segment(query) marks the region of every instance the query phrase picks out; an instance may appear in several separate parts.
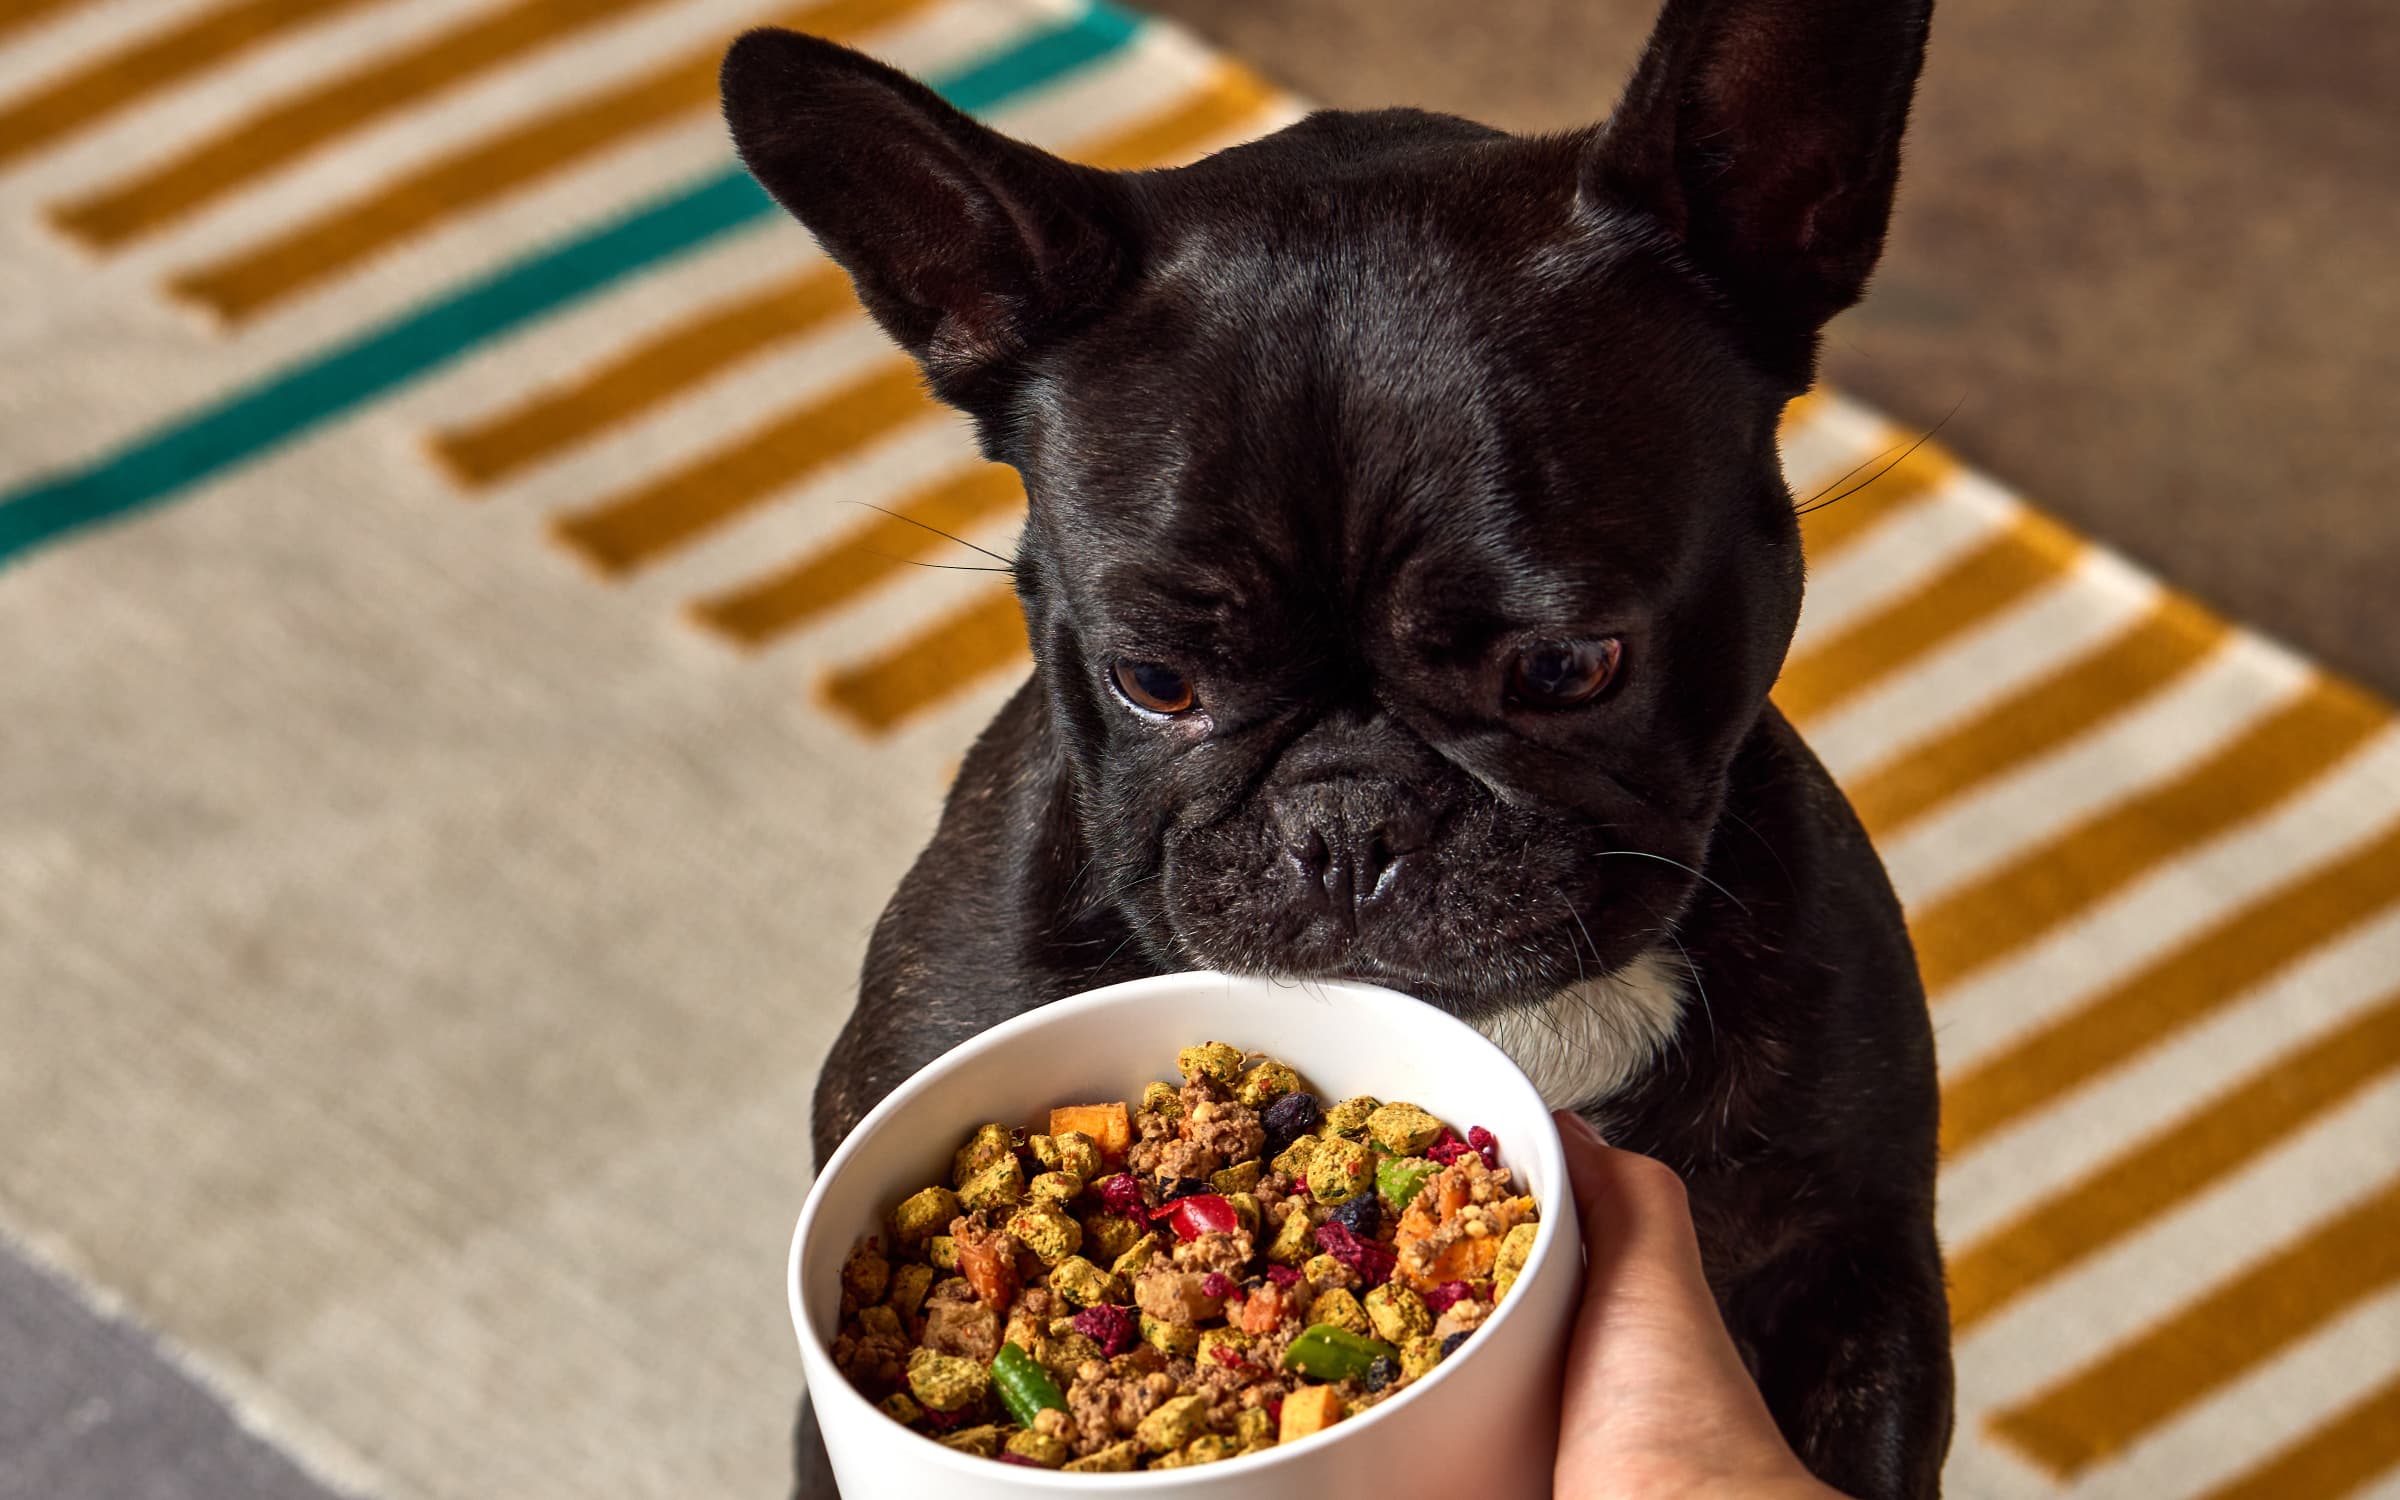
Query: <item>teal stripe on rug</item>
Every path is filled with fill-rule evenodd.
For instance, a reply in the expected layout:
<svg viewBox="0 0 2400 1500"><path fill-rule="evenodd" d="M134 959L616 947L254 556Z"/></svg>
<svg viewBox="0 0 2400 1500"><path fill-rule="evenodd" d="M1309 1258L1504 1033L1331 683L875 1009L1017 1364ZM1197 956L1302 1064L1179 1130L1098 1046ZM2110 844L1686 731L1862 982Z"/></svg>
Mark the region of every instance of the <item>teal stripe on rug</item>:
<svg viewBox="0 0 2400 1500"><path fill-rule="evenodd" d="M777 211L748 174L736 169L706 179L554 247L546 248L303 361L75 469L42 477L0 498L0 565L83 528L172 500L226 469L259 457L328 421L413 381L522 325L561 310L625 278ZM1112 55L1129 43L1141 26L1138 18L1103 2L1060 25L1031 34L961 70L927 81L960 109L978 114Z"/></svg>

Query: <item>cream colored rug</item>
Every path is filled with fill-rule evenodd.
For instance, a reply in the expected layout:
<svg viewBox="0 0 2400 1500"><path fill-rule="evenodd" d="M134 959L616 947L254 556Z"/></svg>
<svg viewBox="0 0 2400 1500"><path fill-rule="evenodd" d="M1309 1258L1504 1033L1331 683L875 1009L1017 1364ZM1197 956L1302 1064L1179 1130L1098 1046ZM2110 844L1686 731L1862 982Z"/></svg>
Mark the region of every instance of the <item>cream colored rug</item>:
<svg viewBox="0 0 2400 1500"><path fill-rule="evenodd" d="M859 501L1005 547L1020 499L864 322L838 275L732 166L712 109L715 56L740 26L770 18L863 43L1018 134L1111 165L1179 160L1293 118L1297 106L1171 31L1055 0L20 0L0 15L0 946L0 1227L162 1336L290 1453L362 1495L460 1500L780 1494L797 1375L779 1282L785 1236L807 1182L806 1102L877 909L928 829L951 764L1023 665L1013 606L987 579L928 569L928 535ZM2184 600L1927 446L1807 525L1816 576L1782 700L1860 803L1913 915L1943 1048L1962 1410L1951 1492L1979 1498L2400 1495L2400 738L2386 709ZM1881 468L1911 437L1828 395L1793 409L1786 466L1800 496Z"/></svg>

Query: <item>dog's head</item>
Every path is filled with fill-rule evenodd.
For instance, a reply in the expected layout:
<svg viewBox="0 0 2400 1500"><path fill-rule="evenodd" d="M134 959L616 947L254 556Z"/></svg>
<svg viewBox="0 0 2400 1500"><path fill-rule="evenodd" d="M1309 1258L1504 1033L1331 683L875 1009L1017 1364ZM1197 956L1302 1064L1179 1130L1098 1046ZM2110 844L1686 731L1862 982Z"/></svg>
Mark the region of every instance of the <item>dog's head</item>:
<svg viewBox="0 0 2400 1500"><path fill-rule="evenodd" d="M1604 127L1533 140L1422 112L1329 113L1178 170L1126 175L1081 168L985 129L903 75L835 45L773 30L743 37L724 65L726 111L745 163L850 272L865 304L1025 481L1031 502L1016 578L1093 868L1084 885L1124 911L1159 964L1386 980L1475 1017L1627 962L1656 942L1690 898L1720 811L1728 767L1780 669L1802 597L1800 538L1774 444L1780 407L1808 382L1822 322L1856 299L1881 246L1930 0L1672 0L1620 106Z"/></svg>

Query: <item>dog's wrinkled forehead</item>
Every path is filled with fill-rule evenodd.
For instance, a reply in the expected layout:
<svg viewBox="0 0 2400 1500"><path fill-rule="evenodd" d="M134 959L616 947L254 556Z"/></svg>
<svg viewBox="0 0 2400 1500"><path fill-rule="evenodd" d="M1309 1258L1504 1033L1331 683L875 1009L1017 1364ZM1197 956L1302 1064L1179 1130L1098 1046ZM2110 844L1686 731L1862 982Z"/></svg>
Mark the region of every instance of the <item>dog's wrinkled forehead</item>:
<svg viewBox="0 0 2400 1500"><path fill-rule="evenodd" d="M1748 375L1732 351L1695 335L1689 311L1699 295L1639 242L1580 220L1570 175L1527 160L1473 171L1409 169L1307 178L1309 192L1262 191L1276 176L1251 173L1238 193L1187 190L1154 207L1154 256L1118 308L1042 363L1026 385L1021 457L1045 520L1043 540L1106 594L1203 600L1236 628L1245 611L1298 597L1393 614L1417 636L1505 599L1514 617L1571 624L1672 573L1703 493L1723 491L1731 460L1756 454L1755 429L1774 405L1724 400ZM1461 147L1469 158L1536 157L1524 142ZM1495 214L1517 220L1509 234L1491 233Z"/></svg>

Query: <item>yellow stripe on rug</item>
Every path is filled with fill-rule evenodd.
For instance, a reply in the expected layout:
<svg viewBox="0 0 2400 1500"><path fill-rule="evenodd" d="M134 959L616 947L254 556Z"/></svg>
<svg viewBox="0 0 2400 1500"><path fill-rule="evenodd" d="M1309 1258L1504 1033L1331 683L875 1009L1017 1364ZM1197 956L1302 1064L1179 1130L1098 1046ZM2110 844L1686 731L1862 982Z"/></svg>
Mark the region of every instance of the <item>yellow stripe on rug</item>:
<svg viewBox="0 0 2400 1500"><path fill-rule="evenodd" d="M2085 543L2036 512L2019 513L1998 535L1894 601L1841 629L1834 637L1795 655L1786 665L1772 695L1783 712L1801 726L1836 707L1937 646L1975 627L2072 567Z"/></svg>
<svg viewBox="0 0 2400 1500"><path fill-rule="evenodd" d="M291 32L365 5L372 0L231 0L86 64L33 93L0 108L0 167L52 144L119 111L206 74L251 49Z"/></svg>
<svg viewBox="0 0 2400 1500"><path fill-rule="evenodd" d="M2396 1178L2096 1362L1991 1418L1991 1431L2050 1472L2063 1478L2124 1449L2173 1416L2400 1279L2400 1180Z"/></svg>
<svg viewBox="0 0 2400 1500"><path fill-rule="evenodd" d="M465 211L531 185L611 146L714 104L722 38L650 72L578 98L389 182L372 192L240 252L169 278L169 293L229 324L239 323ZM847 42L925 7L931 0L829 0L782 14L779 24Z"/></svg>
<svg viewBox="0 0 2400 1500"><path fill-rule="evenodd" d="M382 56L251 115L121 183L53 207L49 217L66 234L95 249L113 250L212 204L276 169L372 123L614 17L665 0L520 0L514 5L478 16L396 54Z"/></svg>
<svg viewBox="0 0 2400 1500"><path fill-rule="evenodd" d="M697 623L741 645L758 648L803 623L843 606L932 551L949 537L1022 509L1025 492L1015 470L1001 464L980 464L955 473L900 500L888 514L766 576L690 604L687 613Z"/></svg>
<svg viewBox="0 0 2400 1500"><path fill-rule="evenodd" d="M1887 837L1933 809L2073 741L2116 714L2164 689L2222 645L2230 627L2182 597L2167 595L2114 640L1981 710L1962 724L1845 783L1854 808L1871 834Z"/></svg>
<svg viewBox="0 0 2400 1500"><path fill-rule="evenodd" d="M2345 685L2319 676L2299 697L2164 784L2121 801L1966 886L1911 914L1910 925L1927 991L1939 1003L1941 992L2037 938L2153 868L2282 802L2334 767L2389 721L2379 707Z"/></svg>
<svg viewBox="0 0 2400 1500"><path fill-rule="evenodd" d="M836 316L858 310L847 279L838 269L819 269L707 308L632 346L578 379L487 417L436 434L432 450L453 475L472 487L492 485L623 423L747 359L805 334ZM1274 92L1247 69L1220 63L1193 96L1069 155L1095 165L1127 167L1167 165L1236 129L1265 109Z"/></svg>
<svg viewBox="0 0 2400 1500"><path fill-rule="evenodd" d="M1949 1256L1953 1326L1964 1333L2016 1300L2182 1203L2400 1066L2400 990L2359 1015L2205 1103L2076 1181L2024 1210L2013 1220Z"/></svg>
<svg viewBox="0 0 2400 1500"><path fill-rule="evenodd" d="M628 574L759 504L777 492L909 422L933 417L938 410L923 388L915 365L891 360L809 404L789 412L742 439L612 499L552 521L552 535L606 576Z"/></svg>
<svg viewBox="0 0 2400 1500"><path fill-rule="evenodd" d="M2400 901L2400 822L2355 851L2296 878L2220 920L2194 939L2142 968L2089 1002L2011 1044L1994 1056L1951 1073L1945 1080L1941 1110L1943 1151L1954 1156L2205 1018L2272 974L2344 935Z"/></svg>
<svg viewBox="0 0 2400 1500"><path fill-rule="evenodd" d="M0 40L5 40L15 32L31 27L34 23L52 18L70 9L91 3L91 0L11 0L10 6L0 12Z"/></svg>
<svg viewBox="0 0 2400 1500"><path fill-rule="evenodd" d="M2197 1500L2336 1500L2353 1494L2400 1463L2400 1375L2393 1376L2362 1399L2341 1410L2303 1438L2272 1455L2267 1461L2201 1496Z"/></svg>
<svg viewBox="0 0 2400 1500"><path fill-rule="evenodd" d="M865 661L838 670L825 679L823 699L870 732L881 733L945 701L995 673L1027 660L1029 653L1022 615L1014 593L996 590L971 603L952 610Z"/></svg>

